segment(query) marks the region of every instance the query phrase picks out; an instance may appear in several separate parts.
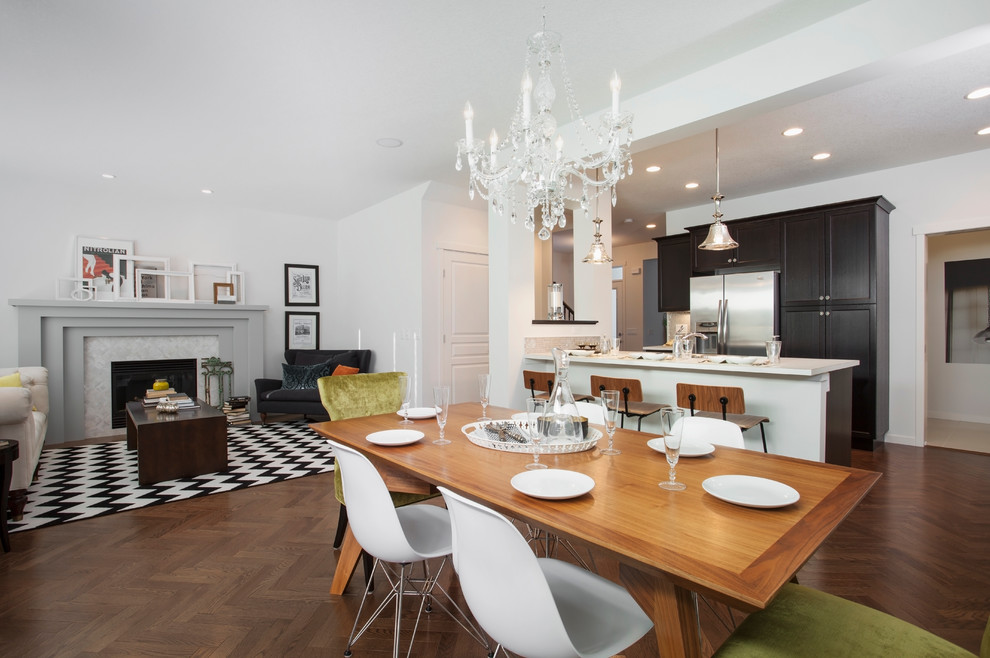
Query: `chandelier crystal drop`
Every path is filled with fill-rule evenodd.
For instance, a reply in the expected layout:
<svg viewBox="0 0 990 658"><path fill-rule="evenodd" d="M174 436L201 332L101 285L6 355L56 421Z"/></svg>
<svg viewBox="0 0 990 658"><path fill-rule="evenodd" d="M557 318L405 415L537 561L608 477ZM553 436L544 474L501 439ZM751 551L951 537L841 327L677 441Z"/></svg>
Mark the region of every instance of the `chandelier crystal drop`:
<svg viewBox="0 0 990 658"><path fill-rule="evenodd" d="M539 239L549 239L552 229L566 226L565 208L568 203L577 203L589 219L589 202L608 190L614 207L617 199L615 183L633 173L629 147L632 140L632 114L619 109L620 79L614 72L610 83L612 98L611 110L604 113L597 128L589 125L578 108L560 45L560 35L548 30L544 29L529 38L522 83L508 131L501 138L493 129L488 140L475 139L473 129L474 110L468 102L464 109L465 137L457 142L456 170L461 171L466 157L470 174L468 192L471 199L478 193L501 216L508 209L512 223L522 214L526 228L536 230L538 208L540 221ZM565 157L563 139L557 132L559 125L551 110L558 93L551 78L552 60L559 59L561 81L571 123L575 125L580 156L572 158ZM537 68L535 82L530 73L534 59Z"/></svg>

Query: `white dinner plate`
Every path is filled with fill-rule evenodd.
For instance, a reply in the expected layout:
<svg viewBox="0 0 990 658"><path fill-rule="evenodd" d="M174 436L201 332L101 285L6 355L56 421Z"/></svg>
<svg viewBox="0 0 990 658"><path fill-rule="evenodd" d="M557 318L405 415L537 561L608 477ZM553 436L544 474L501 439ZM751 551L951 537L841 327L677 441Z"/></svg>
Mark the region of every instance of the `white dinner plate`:
<svg viewBox="0 0 990 658"><path fill-rule="evenodd" d="M799 492L786 484L765 478L741 475L723 475L709 478L703 481L702 485L704 490L719 499L742 506L758 508L775 508L787 506L797 502L800 498Z"/></svg>
<svg viewBox="0 0 990 658"><path fill-rule="evenodd" d="M725 358L726 362L731 364L752 365L757 361L759 357L753 356L726 356Z"/></svg>
<svg viewBox="0 0 990 658"><path fill-rule="evenodd" d="M582 473L566 470L549 468L538 470L528 470L513 476L510 482L513 488L526 495L537 498L553 500L567 499L580 496L591 491L595 484L592 478Z"/></svg>
<svg viewBox="0 0 990 658"><path fill-rule="evenodd" d="M372 433L366 436L366 440L376 445L385 446L399 446L406 445L417 442L425 436L423 432L409 429L391 429Z"/></svg>
<svg viewBox="0 0 990 658"><path fill-rule="evenodd" d="M407 414L408 418L413 420L422 419L434 418L437 411L435 407L417 407L415 408L409 408ZM402 416L401 409L396 415Z"/></svg>
<svg viewBox="0 0 990 658"><path fill-rule="evenodd" d="M711 454L715 449L713 444L706 442L687 439L689 440L682 440L681 450L679 454L680 457L696 457ZM658 437L648 441L647 445L654 450L661 453L665 453L665 446L663 437Z"/></svg>
<svg viewBox="0 0 990 658"><path fill-rule="evenodd" d="M573 356L590 356L597 353L593 350L572 349L567 352Z"/></svg>

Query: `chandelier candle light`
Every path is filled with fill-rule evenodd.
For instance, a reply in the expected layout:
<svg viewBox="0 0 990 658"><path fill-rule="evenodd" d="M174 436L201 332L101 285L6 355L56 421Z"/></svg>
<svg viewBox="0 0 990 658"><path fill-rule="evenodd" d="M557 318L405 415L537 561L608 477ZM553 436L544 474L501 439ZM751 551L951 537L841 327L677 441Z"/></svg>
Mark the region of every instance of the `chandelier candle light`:
<svg viewBox="0 0 990 658"><path fill-rule="evenodd" d="M505 207L509 205L513 224L521 210L526 213L525 226L532 231L536 225L536 209L540 207L541 225L538 233L539 239L548 239L554 226L566 226L565 203L576 202L589 218L589 201L608 190L614 207L616 200L615 184L633 171L629 149L632 139L632 114L620 112L619 104L620 78L614 72L610 82L612 97L611 110L604 113L599 127L593 128L587 123L576 103L560 45L560 35L546 30L544 17L544 29L530 37L520 92L507 134L502 140L493 129L487 143L474 138L473 128L474 112L469 102L464 106L465 138L457 141L456 170L461 171L465 155L470 173L469 196L472 200L476 192L499 214L504 215ZM559 59L562 79L571 121L575 123L580 156L570 159L564 157L564 140L557 132L558 123L550 110L557 94L551 79L551 65L554 54ZM530 75L530 63L534 55L539 70L535 84ZM586 139L596 146L594 152L587 147ZM522 199L520 189L526 190Z"/></svg>

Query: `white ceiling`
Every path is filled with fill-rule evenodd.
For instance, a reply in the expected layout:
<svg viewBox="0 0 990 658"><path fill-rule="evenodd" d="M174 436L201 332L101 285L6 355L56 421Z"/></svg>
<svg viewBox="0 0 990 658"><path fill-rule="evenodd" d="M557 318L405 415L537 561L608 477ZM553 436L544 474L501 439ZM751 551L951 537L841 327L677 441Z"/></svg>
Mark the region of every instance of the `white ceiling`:
<svg viewBox="0 0 990 658"><path fill-rule="evenodd" d="M149 199L187 200L338 219L431 179L467 189L466 173L454 171L455 141L463 132L461 109L470 99L482 134L508 124L525 55L525 39L541 25L541 6L528 0L471 1L305 0L1 0L0 13L0 173L41 177L63 185L113 185ZM720 128L723 209L730 220L732 198L985 148L990 137L975 137L974 130L990 125L990 100L963 102L962 94L990 83L990 38L982 37L971 49L943 60L904 69L800 103L767 103L744 117L704 122L650 140L656 147L634 153L635 174L620 185L613 237L616 244L645 240L663 231L634 232L666 211L701 204L714 192L714 125ZM595 0L549 0L547 27L560 33L578 103L587 116L609 103L608 80L613 68L623 75L623 98L630 98L860 4L865 0L707 0L699 4L665 0L627 0L613 5ZM779 132L794 123L805 127L805 135L786 141ZM400 138L404 146L390 149L375 145L379 138ZM834 153L825 163L812 163L809 155L822 149ZM693 193L682 188L688 178L702 183ZM646 174L646 165L661 164L660 174Z"/></svg>

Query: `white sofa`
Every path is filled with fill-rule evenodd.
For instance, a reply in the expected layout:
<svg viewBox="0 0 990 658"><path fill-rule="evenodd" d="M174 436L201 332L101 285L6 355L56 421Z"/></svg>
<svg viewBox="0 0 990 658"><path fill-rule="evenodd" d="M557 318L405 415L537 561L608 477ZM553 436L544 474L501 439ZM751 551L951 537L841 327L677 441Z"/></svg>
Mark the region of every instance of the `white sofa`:
<svg viewBox="0 0 990 658"><path fill-rule="evenodd" d="M41 455L47 429L49 409L48 372L45 367L21 367L17 368L0 368L0 378L16 372L20 374L22 387L0 387L0 440L18 440L19 458L14 461L10 489L9 506L13 520L20 520L23 514L27 490L31 483Z"/></svg>

